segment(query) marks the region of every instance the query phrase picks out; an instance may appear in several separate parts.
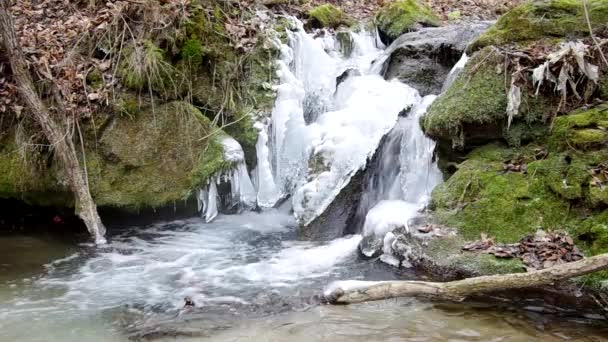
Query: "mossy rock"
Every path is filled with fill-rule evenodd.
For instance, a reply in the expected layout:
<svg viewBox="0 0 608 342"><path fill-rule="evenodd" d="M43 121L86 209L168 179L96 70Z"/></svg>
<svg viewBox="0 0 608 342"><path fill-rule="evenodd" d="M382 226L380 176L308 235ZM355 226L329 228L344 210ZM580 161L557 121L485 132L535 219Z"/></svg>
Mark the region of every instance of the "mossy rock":
<svg viewBox="0 0 608 342"><path fill-rule="evenodd" d="M592 184L591 170L608 160L608 149L580 150L550 145L546 155L539 156L538 151L547 147L539 144L531 144L518 148L512 148L499 144L489 144L472 151L449 179L435 188L432 194L432 205L437 220L441 223L458 229L458 235L466 240L477 240L482 232L495 238L497 242L513 243L541 228L546 231L563 230L571 234L577 243L588 256L608 251L608 231L605 219L608 196L607 186ZM505 163L517 160L528 166L526 172L507 172L504 168ZM595 280L608 279L608 274Z"/></svg>
<svg viewBox="0 0 608 342"><path fill-rule="evenodd" d="M215 173L230 166L223 158L223 149L214 136L200 141L213 132L209 120L194 107L184 102L172 102L155 108L147 108L134 119L118 118L105 130L96 151L90 147L87 156L87 165L92 194L98 205L134 209L146 207L159 207L188 198L195 189Z"/></svg>
<svg viewBox="0 0 608 342"><path fill-rule="evenodd" d="M504 162L519 155L517 151L496 145L487 145L471 154L466 161L459 165L458 170L450 179L436 187L432 194L432 204L436 208L438 216L444 223L458 228L461 235L468 239L477 239L482 232L496 237L499 242L516 242L523 236L539 229L551 229L564 222L568 214L568 206L548 187L544 178L521 173L503 172Z"/></svg>
<svg viewBox="0 0 608 342"><path fill-rule="evenodd" d="M331 4L326 4L315 7L308 12L309 19L309 23L312 27L317 28L336 28L343 25L348 26L354 24L354 21L349 17L340 9L336 7Z"/></svg>
<svg viewBox="0 0 608 342"><path fill-rule="evenodd" d="M569 147L586 150L595 148L608 147L608 105L603 104L589 109L579 110L573 113L556 118L554 125L554 131L549 142L554 148L565 149Z"/></svg>
<svg viewBox="0 0 608 342"><path fill-rule="evenodd" d="M480 254L469 252L463 252L462 247L468 242L461 236L447 236L430 240L428 245L422 249L427 258L433 263L432 267L441 270L442 274L448 274L453 270L454 273L461 274L465 276L475 276L501 274L519 273L525 270L524 266L521 260L515 258L509 259L500 259L488 254Z"/></svg>
<svg viewBox="0 0 608 342"><path fill-rule="evenodd" d="M522 141L538 135L543 135L546 130L546 126L537 124L544 122L545 116L552 111L550 103L546 98L529 96L525 91L522 96L522 104L520 108L520 113L515 119L511 127L507 127L507 96L505 87L504 62L503 56L498 55L490 48L486 48L473 56L467 65L454 82L431 106L421 123L426 134L435 139L448 144L455 148L463 148L469 145L478 145L495 140L504 140L517 147Z"/></svg>
<svg viewBox="0 0 608 342"><path fill-rule="evenodd" d="M438 16L434 14L431 8L417 0L397 0L384 5L375 16L375 22L380 34L382 40L385 44L389 44L403 34L414 30L418 27L434 26L439 26L441 22Z"/></svg>
<svg viewBox="0 0 608 342"><path fill-rule="evenodd" d="M46 156L33 152L28 149L25 154L20 151L20 143L16 143L15 133L11 132L4 137L0 142L0 198L6 199L11 198L19 200L31 205L44 206L68 207L73 205L73 197L69 191L65 182L59 182L58 179L62 179L60 172L53 166L47 168L47 161L38 159L47 157Z"/></svg>
<svg viewBox="0 0 608 342"><path fill-rule="evenodd" d="M584 37L590 35L582 0L550 0L548 1L533 1L527 2L512 9L504 15L487 31L483 34L470 46L470 50L474 51L490 45L500 45L516 43L526 43L543 38L555 38ZM608 0L588 0L589 19L593 30L604 28L608 25Z"/></svg>

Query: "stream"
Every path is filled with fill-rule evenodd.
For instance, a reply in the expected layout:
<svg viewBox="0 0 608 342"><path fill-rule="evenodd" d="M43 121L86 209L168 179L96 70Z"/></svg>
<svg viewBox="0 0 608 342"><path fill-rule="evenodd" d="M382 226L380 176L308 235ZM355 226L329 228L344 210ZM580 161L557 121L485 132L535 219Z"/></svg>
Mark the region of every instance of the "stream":
<svg viewBox="0 0 608 342"><path fill-rule="evenodd" d="M436 303L411 299L399 299L345 306L320 305L317 296L330 281L341 279L380 280L415 277L413 273L396 274L390 267L376 260L360 260L356 251L360 237L352 236L323 243L299 240L293 216L279 210L269 210L262 213L249 213L236 216L219 216L211 225L198 218L162 223L141 227L111 227L110 243L103 247L93 247L83 235L81 242L44 235L14 235L0 237L2 259L0 278L0 341L124 341L133 336L173 340L175 334L182 340L211 341L577 341L603 341L608 331L586 320L552 317L506 305L475 303L458 304ZM197 308L190 312L183 309L186 295L194 300Z"/></svg>
<svg viewBox="0 0 608 342"><path fill-rule="evenodd" d="M422 96L408 85L381 77L384 48L373 32L348 32L346 39L327 34L309 35L296 20L286 43L274 42L282 54L278 62L277 100L271 115L258 121L257 168L248 172L241 147L233 138L224 139L226 158L236 164L235 169L215 176L197 192L201 216L141 226L125 224L109 225L106 245L95 246L85 237L63 237L51 234L0 234L0 341L124 341L130 338L155 338L161 340L242 341L604 341L608 330L596 321L539 314L538 303L443 303L411 299L399 299L345 306L325 306L320 295L330 282L345 279L360 280L418 279L413 270L393 268L396 260L387 254L380 258L362 258L361 253L376 256L391 229L408 223L427 204L430 192L442 179L433 157L434 143L423 135L417 123L436 96ZM344 227L325 226L327 239L311 241L301 232L330 206L356 173L376 154L376 167L370 167L364 181L368 183L362 200L353 209L362 224L354 234L344 235ZM222 182L230 181L229 196L219 194ZM238 214L221 214L227 202ZM187 298L195 307L184 305Z"/></svg>

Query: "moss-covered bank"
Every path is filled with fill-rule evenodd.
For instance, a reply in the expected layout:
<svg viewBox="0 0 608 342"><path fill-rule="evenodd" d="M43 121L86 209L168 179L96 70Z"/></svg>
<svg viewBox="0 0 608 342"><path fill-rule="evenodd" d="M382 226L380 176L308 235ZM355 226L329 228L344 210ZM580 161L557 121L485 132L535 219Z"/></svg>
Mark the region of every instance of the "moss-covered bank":
<svg viewBox="0 0 608 342"><path fill-rule="evenodd" d="M608 184L603 177L594 175L594 170L601 169L608 160L608 141L605 135L593 135L587 140L587 131L602 131L608 117L608 107L602 106L584 111L578 111L556 119L554 132L546 138L518 148L512 148L498 143L486 145L472 151L449 179L434 190L432 196L432 204L439 222L458 228L460 235L469 240L478 239L481 233L487 233L500 242L511 243L539 229L547 230L567 230L588 255L608 252ZM521 171L510 170L520 170L509 165L519 166ZM581 135L586 137L581 144Z"/></svg>
<svg viewBox="0 0 608 342"><path fill-rule="evenodd" d="M142 32L117 41L107 39L108 35L92 45L96 55L105 55L105 73L96 69L91 70L86 78L88 89L102 90L113 87L106 105L98 106L94 112L80 119L81 136L74 135L81 161L86 163L91 192L98 205L127 209L155 208L170 205L187 198L213 174L228 166L217 138L219 134L229 134L242 144L250 169L255 166L255 147L258 131L252 126L256 116L269 114L274 96L271 86L275 77L274 62L278 54L277 47L268 43L268 32L251 32L248 46L238 46L227 22L238 18L248 25L259 19L254 11L245 11L220 1L189 1L184 9L189 15L165 22L164 30L148 30L145 22L137 20L140 13L154 7L141 5L140 11L127 12L135 18L125 18L125 22L132 20L130 30ZM33 135L33 131L25 131L16 122L7 133L0 136L0 198L15 198L33 205L71 207L74 203L49 148L38 148L34 151L21 137ZM161 1L155 9L166 10ZM112 76L112 83L108 84L108 69Z"/></svg>
<svg viewBox="0 0 608 342"><path fill-rule="evenodd" d="M501 45L515 43L528 43L543 38L568 38L585 37L589 35L589 30L582 1L578 0L551 0L547 1L530 1L516 7L502 16L494 26L478 38L472 45L470 50L474 51L490 45ZM588 0L588 11L590 23L593 31L607 27L608 9L608 0Z"/></svg>
<svg viewBox="0 0 608 342"><path fill-rule="evenodd" d="M467 240L478 240L482 232L494 237L498 242L513 243L539 229L567 231L583 251L588 255L608 252L608 183L605 172L608 160L608 108L605 87L608 77L599 60L599 83L589 88L586 101L573 97L566 102L551 89L535 94L530 74L519 80L522 87L521 106L511 125L508 125L507 98L512 72L500 48L523 49L534 47L538 50L555 51L559 43L574 39L588 38L589 31L581 2L572 0L530 1L511 10L475 42L469 51L474 53L463 71L449 88L434 102L420 123L426 134L438 141L439 161L448 178L432 192L432 201L435 217L439 222L458 229L458 237ZM590 0L589 5L590 24L595 34L601 36L608 20L608 0ZM595 280L608 280L608 273L604 272L585 278Z"/></svg>

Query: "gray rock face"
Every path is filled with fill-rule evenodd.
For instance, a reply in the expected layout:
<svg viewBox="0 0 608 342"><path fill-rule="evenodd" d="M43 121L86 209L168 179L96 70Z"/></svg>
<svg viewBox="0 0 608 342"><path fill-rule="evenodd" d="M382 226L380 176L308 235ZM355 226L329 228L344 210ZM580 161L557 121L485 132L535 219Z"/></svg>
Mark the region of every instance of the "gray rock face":
<svg viewBox="0 0 608 342"><path fill-rule="evenodd" d="M468 45L478 36L490 26L492 22L478 22L458 25L453 25L435 28L424 28L418 31L402 35L387 48L386 53L389 56L384 65L384 77L388 80L396 78L418 90L422 96L430 94L439 94L446 79L451 69L458 61Z"/></svg>

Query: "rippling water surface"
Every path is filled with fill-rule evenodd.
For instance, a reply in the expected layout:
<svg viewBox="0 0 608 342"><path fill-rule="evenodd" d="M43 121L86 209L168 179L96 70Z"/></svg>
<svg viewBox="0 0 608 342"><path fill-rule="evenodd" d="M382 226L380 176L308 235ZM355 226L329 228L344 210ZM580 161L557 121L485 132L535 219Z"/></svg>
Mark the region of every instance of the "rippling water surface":
<svg viewBox="0 0 608 342"><path fill-rule="evenodd" d="M405 299L338 307L320 305L317 296L326 284L335 279L394 279L397 275L383 264L358 259L356 249L360 236L350 236L324 243L298 240L297 228L291 216L278 210L232 216L221 216L210 225L197 218L139 227L115 228L107 246L97 248L86 243L79 244L45 236L0 236L0 341L125 341L130 335L162 339L174 336L184 339L219 341L546 341L559 340L598 341L608 332L587 322L561 321L505 308L436 304ZM183 299L190 296L197 305L195 309L183 310Z"/></svg>

